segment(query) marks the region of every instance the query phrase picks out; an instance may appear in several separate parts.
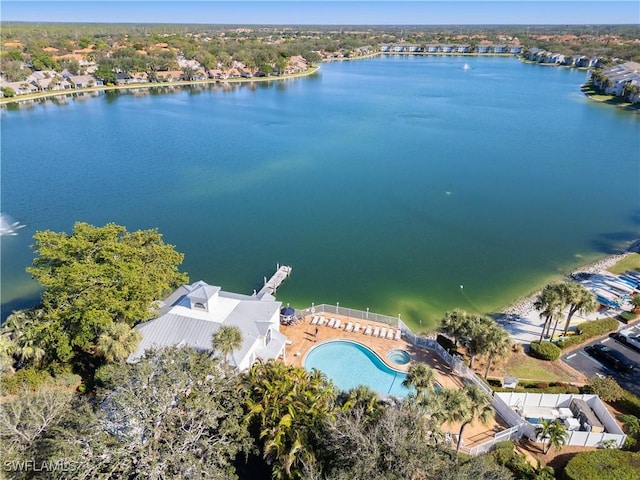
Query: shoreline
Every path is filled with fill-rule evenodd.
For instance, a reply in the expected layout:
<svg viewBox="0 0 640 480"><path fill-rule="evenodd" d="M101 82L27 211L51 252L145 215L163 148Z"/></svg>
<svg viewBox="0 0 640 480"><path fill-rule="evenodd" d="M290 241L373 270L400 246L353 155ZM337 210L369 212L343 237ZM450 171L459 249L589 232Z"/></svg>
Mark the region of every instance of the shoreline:
<svg viewBox="0 0 640 480"><path fill-rule="evenodd" d="M275 81L305 77L316 73L320 68L320 64L309 67L308 71L274 77L261 77L221 79L193 80L184 80L172 82L164 82L118 85L105 85L93 87L86 87L75 89L40 92L12 97L6 97L0 98L0 106L60 96L72 95L76 93L85 93L118 90L153 88L173 86L182 86L233 83L245 83ZM482 56L505 57L516 57L523 63L542 66L570 68L586 71L590 68L534 62L518 55L509 53L476 53L472 52L466 53L450 52L446 53L436 52L385 52L377 51L365 55L350 57L323 58L320 63L327 63L368 59L380 56L406 56L410 55L427 56ZM616 102L617 97L613 96L603 99L596 98L592 95L582 90L585 96L591 101L635 113L640 113L640 105L633 104L628 102Z"/></svg>
<svg viewBox="0 0 640 480"><path fill-rule="evenodd" d="M162 82L118 85L106 85L65 90L60 90L21 95L13 97L0 98L0 106L5 105L60 96L66 96L73 95L77 93L87 93L107 91L137 89L171 87L179 87L197 85L224 84L262 82L278 81L309 76L315 73L320 69L320 65L315 65L302 72L274 77L262 77L219 79L195 80L190 81L184 80L172 82Z"/></svg>
<svg viewBox="0 0 640 480"><path fill-rule="evenodd" d="M582 273L596 274L604 272L616 264L623 259L629 256L637 253L633 248L637 248L640 241L635 241L628 249L621 253L609 255L584 265L575 269L564 275L564 278L570 278L573 274ZM511 315L526 316L535 311L533 304L542 290L537 290L529 295L510 304L500 312L498 314L499 316L504 315Z"/></svg>

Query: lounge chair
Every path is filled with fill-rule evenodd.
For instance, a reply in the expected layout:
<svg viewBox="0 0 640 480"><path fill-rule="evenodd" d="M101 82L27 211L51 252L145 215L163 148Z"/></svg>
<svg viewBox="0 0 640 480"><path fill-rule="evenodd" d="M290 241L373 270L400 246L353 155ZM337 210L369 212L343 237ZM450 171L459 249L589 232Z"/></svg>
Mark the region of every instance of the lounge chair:
<svg viewBox="0 0 640 480"><path fill-rule="evenodd" d="M353 329L353 324L352 322L348 322L344 330L346 332L351 332Z"/></svg>
<svg viewBox="0 0 640 480"><path fill-rule="evenodd" d="M335 324L336 320L335 318L331 317L328 322L327 326L330 328L333 328L334 324Z"/></svg>
<svg viewBox="0 0 640 480"><path fill-rule="evenodd" d="M387 329L384 327L382 327L379 336L380 338L384 338L386 337Z"/></svg>
<svg viewBox="0 0 640 480"><path fill-rule="evenodd" d="M326 322L326 318L324 316L320 316L318 323L318 325L324 325Z"/></svg>
<svg viewBox="0 0 640 480"><path fill-rule="evenodd" d="M356 323L353 330L354 333L359 333L361 327L359 323Z"/></svg>
<svg viewBox="0 0 640 480"><path fill-rule="evenodd" d="M380 336L379 335L380 329L380 327L376 326L373 332L373 336L376 337Z"/></svg>
<svg viewBox="0 0 640 480"><path fill-rule="evenodd" d="M386 337L387 339L392 340L394 337L394 333L393 329L389 329Z"/></svg>
<svg viewBox="0 0 640 480"><path fill-rule="evenodd" d="M395 340L400 340L401 338L402 331L399 329L398 329L395 334Z"/></svg>
<svg viewBox="0 0 640 480"><path fill-rule="evenodd" d="M313 317L310 324L312 325L316 325L317 324L319 320L319 316L313 316Z"/></svg>
<svg viewBox="0 0 640 480"><path fill-rule="evenodd" d="M365 335L371 335L372 331L372 327L369 325L367 325L367 326L363 333Z"/></svg>
<svg viewBox="0 0 640 480"><path fill-rule="evenodd" d="M333 328L336 329L340 328L342 323L341 319L336 319Z"/></svg>

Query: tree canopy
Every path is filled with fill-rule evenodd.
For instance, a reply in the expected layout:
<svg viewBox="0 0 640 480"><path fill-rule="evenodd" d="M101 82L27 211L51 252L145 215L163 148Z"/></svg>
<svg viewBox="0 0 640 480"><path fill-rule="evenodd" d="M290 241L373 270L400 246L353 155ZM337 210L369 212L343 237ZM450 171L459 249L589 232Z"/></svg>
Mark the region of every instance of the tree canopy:
<svg viewBox="0 0 640 480"><path fill-rule="evenodd" d="M34 236L35 260L27 270L44 288L42 296L42 310L29 331L35 336L37 345L47 351L48 360L70 361L76 351L92 354L101 334L114 335L113 323L123 323L131 327L134 323L149 319L154 313L154 302L179 285L187 282L187 276L177 270L184 256L175 250L173 245L165 244L156 229L128 232L125 227L111 223L100 228L78 221L70 235L63 232L39 231Z"/></svg>
<svg viewBox="0 0 640 480"><path fill-rule="evenodd" d="M238 454L250 452L252 444L247 430L243 425L245 396L239 385L240 377L220 365L218 360L189 348L174 347L151 352L138 364L109 369L115 378L105 374L103 380L110 388L103 392L99 391L94 405L96 424L94 432L87 438L77 440L87 443L81 456L71 457L78 467L74 478L142 478L154 479L219 478L232 479L237 478L233 464Z"/></svg>

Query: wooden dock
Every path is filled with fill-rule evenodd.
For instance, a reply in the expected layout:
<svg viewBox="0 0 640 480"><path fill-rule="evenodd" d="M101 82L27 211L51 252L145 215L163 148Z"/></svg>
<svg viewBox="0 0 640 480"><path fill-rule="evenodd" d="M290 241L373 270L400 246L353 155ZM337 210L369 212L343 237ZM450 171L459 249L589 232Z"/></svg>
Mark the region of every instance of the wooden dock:
<svg viewBox="0 0 640 480"><path fill-rule="evenodd" d="M277 269L273 276L268 280L264 276L264 285L259 292L253 294L259 298L260 298L267 294L274 296L277 290L280 286L288 277L291 274L292 268L291 266L281 265L277 264Z"/></svg>

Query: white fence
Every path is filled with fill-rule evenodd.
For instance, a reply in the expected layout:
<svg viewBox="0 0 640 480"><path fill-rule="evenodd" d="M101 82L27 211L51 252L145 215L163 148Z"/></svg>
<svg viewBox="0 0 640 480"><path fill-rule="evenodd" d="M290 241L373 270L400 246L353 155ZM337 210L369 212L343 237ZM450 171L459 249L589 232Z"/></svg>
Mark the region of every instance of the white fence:
<svg viewBox="0 0 640 480"><path fill-rule="evenodd" d="M593 395L505 393L494 394L493 390L465 364L461 358L446 351L436 340L435 336L428 337L415 335L399 318L334 305L322 304L312 306L301 310L296 310L296 315L301 317L308 315L325 313L346 316L364 321L378 322L393 326L402 330L405 339L416 346L435 351L458 375L475 384L492 397L492 406L496 411L511 427L497 433L489 440L481 444L470 447L462 446L461 451L475 456L489 451L498 442L511 439L515 440L523 436L538 441L536 428L525 420L514 410L514 406L556 407L569 405L572 398L584 399L601 421L608 433L595 433L569 430L566 445L601 447L608 441L613 441L619 447L623 446L626 436L597 396Z"/></svg>
<svg viewBox="0 0 640 480"><path fill-rule="evenodd" d="M495 393L494 400L498 398L511 410L515 408L527 409L527 407L568 408L573 399L584 400L594 412L604 427L607 433L598 433L582 431L567 431L566 445L594 447L602 447L608 442L614 442L619 448L624 444L626 436L613 417L596 395L556 394L546 394L510 392ZM536 427L525 421L522 434L534 441L540 441ZM503 417L510 424L515 423L516 419L511 416ZM520 422L524 421L519 417Z"/></svg>
<svg viewBox="0 0 640 480"><path fill-rule="evenodd" d="M378 322L397 327L400 320L399 317L393 317L372 312L353 309L346 307L341 307L337 305L321 304L317 305L313 304L309 307L301 310L296 310L296 316L302 317L315 314L329 314L345 316L364 321Z"/></svg>

